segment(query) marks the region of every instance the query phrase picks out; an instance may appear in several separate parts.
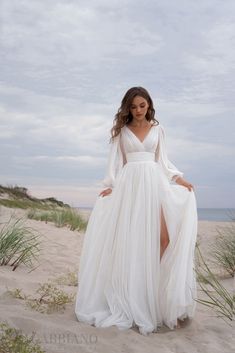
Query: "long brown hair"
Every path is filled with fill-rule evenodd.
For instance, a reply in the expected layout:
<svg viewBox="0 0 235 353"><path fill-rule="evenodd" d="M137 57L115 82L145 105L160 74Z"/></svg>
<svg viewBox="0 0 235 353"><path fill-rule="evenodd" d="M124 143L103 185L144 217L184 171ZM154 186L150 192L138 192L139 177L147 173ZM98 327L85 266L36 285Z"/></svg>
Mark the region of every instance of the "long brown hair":
<svg viewBox="0 0 235 353"><path fill-rule="evenodd" d="M122 127L127 124L131 122L133 118L131 113L130 110L131 105L133 101L134 97L139 96L147 100L149 107L146 116L146 120L150 122L151 121L155 122L159 124L158 120L156 120L154 116L155 114L155 110L153 106L153 102L148 92L145 88L141 87L132 87L127 91L122 100L121 105L116 114L114 120L114 124L111 130L111 139L112 139L117 136L120 132Z"/></svg>

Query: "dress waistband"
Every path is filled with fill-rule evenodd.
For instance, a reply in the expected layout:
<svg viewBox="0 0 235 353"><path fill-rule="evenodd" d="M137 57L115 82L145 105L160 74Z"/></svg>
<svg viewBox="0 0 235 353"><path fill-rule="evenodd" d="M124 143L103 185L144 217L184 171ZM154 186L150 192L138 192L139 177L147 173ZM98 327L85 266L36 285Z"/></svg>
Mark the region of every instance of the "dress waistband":
<svg viewBox="0 0 235 353"><path fill-rule="evenodd" d="M155 161L155 153L153 152L147 152L141 151L139 152L134 152L126 153L126 158L127 162L131 162L146 161Z"/></svg>

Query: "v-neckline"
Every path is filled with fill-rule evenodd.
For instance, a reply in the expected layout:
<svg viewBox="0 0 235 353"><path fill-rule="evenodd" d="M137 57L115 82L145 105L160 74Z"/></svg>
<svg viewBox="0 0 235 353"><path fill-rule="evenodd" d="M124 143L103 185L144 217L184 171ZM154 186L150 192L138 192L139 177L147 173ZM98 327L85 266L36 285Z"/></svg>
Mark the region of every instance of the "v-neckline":
<svg viewBox="0 0 235 353"><path fill-rule="evenodd" d="M133 131L126 125L125 126L134 136L141 144L144 144L145 141L148 136L149 136L150 132L154 126L158 126L154 124L153 124L152 125L146 134L143 140L141 141Z"/></svg>

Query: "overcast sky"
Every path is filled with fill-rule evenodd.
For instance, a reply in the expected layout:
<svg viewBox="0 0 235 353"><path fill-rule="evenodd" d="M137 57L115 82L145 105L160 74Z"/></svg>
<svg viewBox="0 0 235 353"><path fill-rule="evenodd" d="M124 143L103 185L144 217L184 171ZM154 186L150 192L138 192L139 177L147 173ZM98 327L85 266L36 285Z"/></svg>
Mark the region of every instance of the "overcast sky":
<svg viewBox="0 0 235 353"><path fill-rule="evenodd" d="M184 173L184 177L195 185L198 207L235 207L235 151L234 147L235 135L234 96L235 66L235 0L186 0L148 0L142 1L134 0L76 0L2 0L0 11L1 21L0 48L1 52L0 63L1 72L0 93L0 184L25 186L34 195L40 197L54 196L74 206L92 206L98 193L102 190L101 184L106 168L109 135L114 116L127 89L136 85L145 87L150 93L154 101L157 117L166 130L169 159Z"/></svg>

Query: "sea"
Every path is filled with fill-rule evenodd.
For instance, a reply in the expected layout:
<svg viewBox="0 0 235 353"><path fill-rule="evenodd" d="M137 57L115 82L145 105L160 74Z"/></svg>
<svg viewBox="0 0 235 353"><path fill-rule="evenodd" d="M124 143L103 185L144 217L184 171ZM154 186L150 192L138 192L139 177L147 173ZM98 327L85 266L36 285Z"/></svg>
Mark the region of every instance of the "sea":
<svg viewBox="0 0 235 353"><path fill-rule="evenodd" d="M233 208L198 208L198 218L199 220L214 221L226 221L230 222L235 221L235 209Z"/></svg>
<svg viewBox="0 0 235 353"><path fill-rule="evenodd" d="M230 222L235 221L235 208L199 208L197 209L198 213L198 220L211 221L217 221ZM91 207L78 207L78 209L83 209L89 211L93 210L92 209Z"/></svg>

